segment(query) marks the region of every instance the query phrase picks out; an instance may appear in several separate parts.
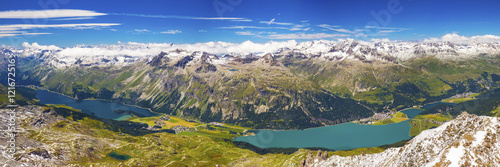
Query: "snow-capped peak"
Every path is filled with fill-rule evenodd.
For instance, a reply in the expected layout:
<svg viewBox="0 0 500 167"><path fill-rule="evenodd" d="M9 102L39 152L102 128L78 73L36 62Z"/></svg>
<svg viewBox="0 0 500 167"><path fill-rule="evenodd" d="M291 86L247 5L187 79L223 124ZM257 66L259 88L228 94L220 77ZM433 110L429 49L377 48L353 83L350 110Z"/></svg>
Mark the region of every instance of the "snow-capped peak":
<svg viewBox="0 0 500 167"><path fill-rule="evenodd" d="M176 45L171 43L159 44L121 43L117 45L102 45L94 46L80 45L73 47L61 48L53 45L47 46L34 43L33 44L23 43L24 49L15 49L11 51L18 56L32 56L43 59L50 64L58 68L74 66L76 64L87 66L102 65L117 65L122 66L145 59L149 60L162 52L167 52L169 58L176 59L193 54L195 52L199 52L201 57L202 52L220 56L228 54L238 57L244 57L248 55L258 55L260 58L268 53L274 53L281 56L289 57L298 56L302 58L317 59L320 61L340 61L346 59L358 60L363 62L382 61L405 61L414 58L431 55L441 59L457 59L470 58L481 54L494 55L500 55L500 44L496 43L482 43L472 40L468 44L460 43L460 44L448 42L427 43L405 42L374 42L356 41L351 39L340 41L335 41L319 40L302 42L298 43L294 41L275 42L271 42L260 44L247 41L240 44L221 42L213 42ZM216 63L222 63L230 59L219 59ZM2 53L7 54L5 48Z"/></svg>

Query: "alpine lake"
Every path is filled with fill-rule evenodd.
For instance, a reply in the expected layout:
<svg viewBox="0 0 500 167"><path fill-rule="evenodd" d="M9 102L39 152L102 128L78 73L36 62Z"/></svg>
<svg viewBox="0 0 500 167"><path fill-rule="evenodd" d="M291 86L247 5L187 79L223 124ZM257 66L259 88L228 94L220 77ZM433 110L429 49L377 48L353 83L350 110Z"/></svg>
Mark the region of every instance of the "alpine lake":
<svg viewBox="0 0 500 167"><path fill-rule="evenodd" d="M235 138L233 141L241 141L249 143L260 148L324 148L336 150L349 150L366 147L375 147L383 145L395 143L403 140L407 140L411 138L409 133L412 126L407 122L424 110L408 108L401 111L408 116L409 120L385 125L364 125L352 123L346 123L302 130L252 130L256 134L252 136L243 136ZM118 120L124 120L133 116L133 115L141 117L156 116L157 114L150 111L150 110L118 103L101 100L88 100L76 101L70 97L44 90L36 90L36 98L40 100L39 102L45 104L64 104L73 108L78 109L85 113L93 115L102 118ZM422 107L425 109L432 107L436 103L432 103Z"/></svg>

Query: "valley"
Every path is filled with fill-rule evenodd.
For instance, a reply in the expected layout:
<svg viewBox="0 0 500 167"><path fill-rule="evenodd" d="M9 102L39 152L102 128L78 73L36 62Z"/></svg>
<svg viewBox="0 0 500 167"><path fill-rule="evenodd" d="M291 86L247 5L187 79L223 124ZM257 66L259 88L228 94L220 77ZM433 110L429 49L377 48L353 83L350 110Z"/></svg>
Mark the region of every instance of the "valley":
<svg viewBox="0 0 500 167"><path fill-rule="evenodd" d="M421 134L442 126L455 119L464 111L479 115L498 116L500 83L498 79L500 60L494 46L474 44L475 48L488 49L491 54L479 54L475 52L462 52L473 46L454 45L456 54L443 48L449 48L449 43L429 44L414 44L368 43L348 40L340 42L318 41L299 43L294 48L283 48L271 53L240 54L228 53L217 55L202 51L166 48L158 54L141 57L117 55L69 57L56 50L51 51L32 49L18 50L2 49L2 58L15 54L19 63L18 71L21 78L19 82L19 101L25 111L32 114L22 115L24 121L21 126L28 130L22 136L24 152L18 154L18 161L8 161L13 164L19 163L87 166L91 165L108 166L212 166L216 165L239 166L297 166L309 159L319 163L334 162L331 157L361 155L381 153L408 145ZM416 54L412 50L425 47L426 54ZM6 99L2 99L2 105L8 104ZM46 89L55 93L44 90L34 90L30 88ZM452 59L446 57L451 55L457 56Z"/></svg>
<svg viewBox="0 0 500 167"><path fill-rule="evenodd" d="M407 0L374 1L370 0L271 0L189 0L185 1L49 0L1 1L0 10L0 167L287 167L457 167L461 166L500 167L500 60L499 1Z"/></svg>

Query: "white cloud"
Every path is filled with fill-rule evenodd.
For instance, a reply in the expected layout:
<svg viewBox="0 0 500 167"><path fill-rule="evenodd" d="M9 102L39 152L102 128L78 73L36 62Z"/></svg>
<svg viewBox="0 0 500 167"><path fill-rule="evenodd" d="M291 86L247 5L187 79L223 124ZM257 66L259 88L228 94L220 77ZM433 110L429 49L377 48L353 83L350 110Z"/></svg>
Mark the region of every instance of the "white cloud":
<svg viewBox="0 0 500 167"><path fill-rule="evenodd" d="M331 30L344 33L353 33L352 31L345 29L339 27L341 26L332 25L324 24L320 24L322 25L317 25L320 27Z"/></svg>
<svg viewBox="0 0 500 167"><path fill-rule="evenodd" d="M52 19L50 20L60 21L75 20L83 20L88 19L92 19L95 17L72 17L68 18L60 18Z"/></svg>
<svg viewBox="0 0 500 167"><path fill-rule="evenodd" d="M440 38L432 38L424 39L424 42L430 43L437 42L444 42L446 41L456 43L467 43L471 41L475 41L483 43L489 43L500 42L500 36L491 35L473 36L469 37L463 36L461 36L455 33L451 33L453 34L447 34L443 36Z"/></svg>
<svg viewBox="0 0 500 167"><path fill-rule="evenodd" d="M266 27L250 26L231 26L229 27L220 27L218 28L225 29L288 29L290 28L282 27Z"/></svg>
<svg viewBox="0 0 500 167"><path fill-rule="evenodd" d="M299 22L305 23L310 21L308 20L303 20Z"/></svg>
<svg viewBox="0 0 500 167"><path fill-rule="evenodd" d="M310 28L306 26L310 25L306 23L307 24L299 24L295 25L291 28L288 30L293 31L306 31L310 30ZM308 28L305 28L306 27Z"/></svg>
<svg viewBox="0 0 500 167"><path fill-rule="evenodd" d="M149 30L145 29L134 29L134 31L139 33L146 32L151 32Z"/></svg>
<svg viewBox="0 0 500 167"><path fill-rule="evenodd" d="M167 34L175 34L182 33L182 31L178 30L166 30L168 31L164 31L160 33Z"/></svg>
<svg viewBox="0 0 500 167"><path fill-rule="evenodd" d="M22 33L22 35L44 35L51 34L53 33Z"/></svg>
<svg viewBox="0 0 500 167"><path fill-rule="evenodd" d="M202 30L198 30L198 32L209 32L207 30L201 29Z"/></svg>
<svg viewBox="0 0 500 167"><path fill-rule="evenodd" d="M327 28L339 28L342 26L335 25L321 24L317 26L320 26L318 27Z"/></svg>
<svg viewBox="0 0 500 167"><path fill-rule="evenodd" d="M409 29L405 28L391 27L385 27L369 26L365 26L365 29L376 29L380 31L377 33L386 33L399 32L404 31Z"/></svg>
<svg viewBox="0 0 500 167"><path fill-rule="evenodd" d="M45 28L89 28L102 27L106 27L120 25L122 24L114 23L85 23L83 24L25 24L5 25L0 25L0 31L7 30L13 30L26 29Z"/></svg>
<svg viewBox="0 0 500 167"><path fill-rule="evenodd" d="M0 38L5 37L10 37L18 35L21 35L19 34L0 34Z"/></svg>
<svg viewBox="0 0 500 167"><path fill-rule="evenodd" d="M113 57L126 55L136 57L153 56L158 54L163 51L172 51L178 49L182 49L190 51L204 51L206 52L220 55L230 53L243 55L251 53L273 53L284 47L291 48L295 47L298 43L294 40L289 40L287 41L275 42L273 41L265 43L254 43L250 41L246 41L241 43L215 42L188 44L181 44L177 45L170 43L143 43L129 42L125 43L121 42L117 45L102 45L89 47L87 46L81 46L62 48L52 45L48 46L35 43L31 44L27 43L23 43L23 47L31 49L42 49L61 50L55 54L61 58L67 57L82 58L96 56L109 56Z"/></svg>
<svg viewBox="0 0 500 167"><path fill-rule="evenodd" d="M387 43L392 41L387 38L380 39L374 38L370 39L371 42L376 43L382 42Z"/></svg>
<svg viewBox="0 0 500 167"><path fill-rule="evenodd" d="M160 18L179 19L184 19L203 20L249 20L245 18L233 17L201 17L187 16L169 15L155 15L137 14L118 13L108 13L111 15L131 16L140 17L156 18Z"/></svg>
<svg viewBox="0 0 500 167"><path fill-rule="evenodd" d="M397 31L393 30L382 30L380 31L379 32L379 33L384 34L395 32Z"/></svg>
<svg viewBox="0 0 500 167"><path fill-rule="evenodd" d="M258 35L249 31L237 31L239 32L234 32L238 35Z"/></svg>
<svg viewBox="0 0 500 167"><path fill-rule="evenodd" d="M267 36L266 38L275 39L317 39L332 38L345 37L350 35L342 34L331 34L321 33L309 34L299 33L295 33L293 34L275 34Z"/></svg>
<svg viewBox="0 0 500 167"><path fill-rule="evenodd" d="M62 49L54 45L39 45L39 44L35 42L35 43L30 44L26 42L23 42L22 45L24 48L31 49L49 50L60 50Z"/></svg>
<svg viewBox="0 0 500 167"><path fill-rule="evenodd" d="M18 10L4 11L0 12L0 18L5 19L24 19L45 18L91 18L95 16L99 16L106 15L105 13L100 13L93 11L88 10L66 9L53 9L51 10Z"/></svg>
<svg viewBox="0 0 500 167"><path fill-rule="evenodd" d="M111 31L118 31L115 29L108 29Z"/></svg>
<svg viewBox="0 0 500 167"><path fill-rule="evenodd" d="M279 22L275 22L275 21L274 17L272 20L268 21L262 21L258 22L261 23L271 25L273 24L278 25L292 25L292 23Z"/></svg>
<svg viewBox="0 0 500 167"><path fill-rule="evenodd" d="M230 20L232 21L245 22L250 22L253 20L249 19L239 19L237 20Z"/></svg>
<svg viewBox="0 0 500 167"><path fill-rule="evenodd" d="M351 30L343 29L332 29L334 28L330 29L331 30L339 32L348 33L354 33L350 31Z"/></svg>
<svg viewBox="0 0 500 167"><path fill-rule="evenodd" d="M50 33L28 33L24 31L18 31L21 30L35 29L42 28L60 28L81 29L99 29L103 27L108 27L117 25L121 25L117 23L85 23L83 24L24 24L4 25L0 25L0 34L4 34L4 35L0 35L0 39L2 37L12 36L23 35L35 35L48 34L52 34ZM11 34L9 35L5 35L6 34Z"/></svg>

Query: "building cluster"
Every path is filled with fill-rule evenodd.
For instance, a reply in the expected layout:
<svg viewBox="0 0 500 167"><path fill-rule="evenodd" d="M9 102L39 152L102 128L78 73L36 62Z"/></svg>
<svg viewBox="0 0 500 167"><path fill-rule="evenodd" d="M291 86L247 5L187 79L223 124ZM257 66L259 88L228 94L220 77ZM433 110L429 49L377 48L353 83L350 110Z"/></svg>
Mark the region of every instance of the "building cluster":
<svg viewBox="0 0 500 167"><path fill-rule="evenodd" d="M151 130L161 130L162 128L162 127L166 126L166 123L163 121L167 121L171 119L170 118L168 115L165 115L159 118L160 119L155 120L155 125L153 126L148 126L148 128L146 129Z"/></svg>
<svg viewBox="0 0 500 167"><path fill-rule="evenodd" d="M174 130L176 134L180 133L181 132L193 132L194 130L188 127L186 127L179 125L177 125L173 127L172 130Z"/></svg>
<svg viewBox="0 0 500 167"><path fill-rule="evenodd" d="M170 116L166 115L163 116L158 119L161 120L166 121L170 120Z"/></svg>
<svg viewBox="0 0 500 167"><path fill-rule="evenodd" d="M215 122L211 122L207 125L221 126L225 126L224 125L223 123Z"/></svg>
<svg viewBox="0 0 500 167"><path fill-rule="evenodd" d="M390 115L396 113L396 111L390 111L392 112L380 113L376 113L372 116L368 118L364 118L357 121L354 121L354 123L363 124L372 124L378 121L387 119L391 119L393 116Z"/></svg>

